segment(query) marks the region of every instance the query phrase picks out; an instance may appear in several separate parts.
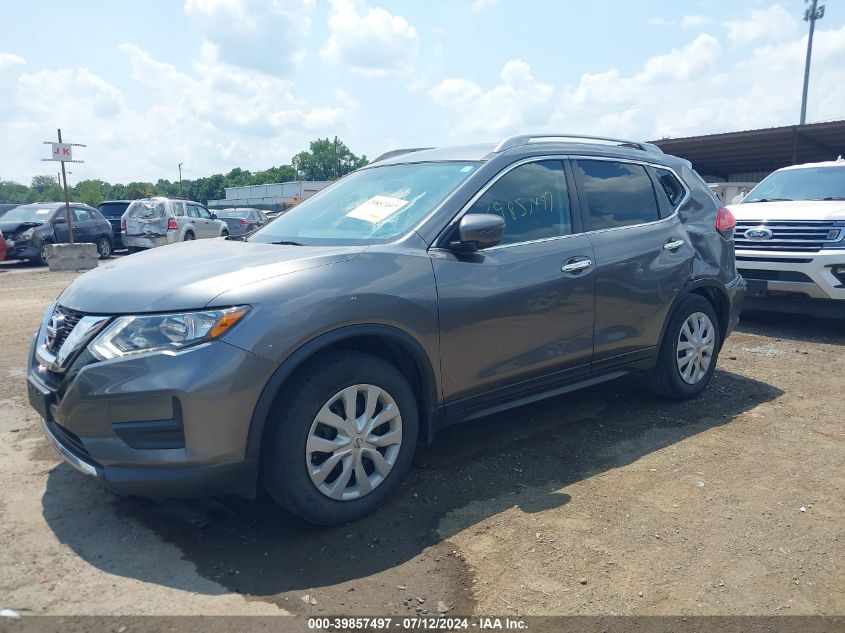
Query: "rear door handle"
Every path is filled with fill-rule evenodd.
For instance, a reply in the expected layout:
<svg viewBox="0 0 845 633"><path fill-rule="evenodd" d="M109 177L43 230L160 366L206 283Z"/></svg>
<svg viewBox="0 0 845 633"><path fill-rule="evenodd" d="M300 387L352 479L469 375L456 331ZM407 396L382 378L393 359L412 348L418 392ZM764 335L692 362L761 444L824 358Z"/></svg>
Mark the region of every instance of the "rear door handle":
<svg viewBox="0 0 845 633"><path fill-rule="evenodd" d="M673 251L678 249L685 244L685 240L670 240L664 244L663 248L664 250Z"/></svg>
<svg viewBox="0 0 845 633"><path fill-rule="evenodd" d="M585 259L565 264L561 267L561 271L565 273L576 273L589 268L592 266L592 261L588 259Z"/></svg>

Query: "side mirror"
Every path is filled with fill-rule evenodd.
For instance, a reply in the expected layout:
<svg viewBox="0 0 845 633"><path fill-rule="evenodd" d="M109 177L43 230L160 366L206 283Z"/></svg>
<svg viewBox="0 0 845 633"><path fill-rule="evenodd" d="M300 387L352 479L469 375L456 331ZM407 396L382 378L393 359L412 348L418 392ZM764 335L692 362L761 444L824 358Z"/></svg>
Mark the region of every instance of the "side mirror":
<svg viewBox="0 0 845 633"><path fill-rule="evenodd" d="M505 229L505 221L501 216L490 214L467 214L461 220L458 227L458 241L450 244L452 250L463 252L471 252L495 246L502 242Z"/></svg>
<svg viewBox="0 0 845 633"><path fill-rule="evenodd" d="M217 220L218 218L218 216L216 214L212 213L211 216L212 219Z"/></svg>
<svg viewBox="0 0 845 633"><path fill-rule="evenodd" d="M53 220L53 224L66 224L67 222L67 218L62 215L63 216L58 216Z"/></svg>

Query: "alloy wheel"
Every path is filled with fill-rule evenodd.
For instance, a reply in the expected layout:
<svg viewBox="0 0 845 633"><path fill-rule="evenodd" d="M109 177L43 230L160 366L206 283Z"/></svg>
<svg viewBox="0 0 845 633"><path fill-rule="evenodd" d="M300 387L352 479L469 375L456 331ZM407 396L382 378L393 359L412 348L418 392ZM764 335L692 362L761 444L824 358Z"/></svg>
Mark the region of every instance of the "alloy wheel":
<svg viewBox="0 0 845 633"><path fill-rule="evenodd" d="M715 328L709 317L704 312L695 312L687 318L680 329L676 349L677 367L681 377L686 383L693 385L701 381L706 375L713 359L713 354L715 346Z"/></svg>
<svg viewBox="0 0 845 633"><path fill-rule="evenodd" d="M305 450L306 465L312 482L319 491L330 498L343 501L357 499L371 492L383 482L395 464L400 452L402 440L402 419L398 406L392 396L382 388L371 384L357 384L346 388L331 397L321 408L309 430Z"/></svg>

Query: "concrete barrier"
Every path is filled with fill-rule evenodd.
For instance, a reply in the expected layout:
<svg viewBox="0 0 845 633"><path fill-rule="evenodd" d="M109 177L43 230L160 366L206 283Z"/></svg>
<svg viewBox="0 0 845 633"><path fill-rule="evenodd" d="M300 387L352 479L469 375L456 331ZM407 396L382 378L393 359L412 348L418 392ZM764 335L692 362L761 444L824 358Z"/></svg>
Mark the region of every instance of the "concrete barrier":
<svg viewBox="0 0 845 633"><path fill-rule="evenodd" d="M50 271L77 271L93 269L97 267L99 255L95 244L87 243L73 244L52 244L48 245L48 262Z"/></svg>

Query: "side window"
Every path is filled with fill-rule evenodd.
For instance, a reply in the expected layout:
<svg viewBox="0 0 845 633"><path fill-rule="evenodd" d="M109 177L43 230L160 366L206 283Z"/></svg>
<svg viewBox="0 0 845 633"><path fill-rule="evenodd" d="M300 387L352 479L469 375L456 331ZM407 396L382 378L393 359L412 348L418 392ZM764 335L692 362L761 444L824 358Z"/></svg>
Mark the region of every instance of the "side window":
<svg viewBox="0 0 845 633"><path fill-rule="evenodd" d="M592 230L596 230L634 225L659 220L659 212L653 184L645 168L641 165L609 161L587 160L578 160L574 165L575 172L585 195L590 216Z"/></svg>
<svg viewBox="0 0 845 633"><path fill-rule="evenodd" d="M211 219L211 215L209 211L203 207L198 206L196 207L200 217L206 219Z"/></svg>
<svg viewBox="0 0 845 633"><path fill-rule="evenodd" d="M572 234L571 213L565 175L561 161L542 161L524 164L511 170L494 183L467 211L471 214L495 214L504 218L506 226L502 244L510 244Z"/></svg>
<svg viewBox="0 0 845 633"><path fill-rule="evenodd" d="M188 203L187 208L187 213L189 217L194 218L198 218L199 214L196 206Z"/></svg>
<svg viewBox="0 0 845 633"><path fill-rule="evenodd" d="M685 194L684 188L673 173L665 169L657 168L655 173L660 186L658 195L661 196L665 194L665 199L669 201L669 205L673 210L681 201Z"/></svg>
<svg viewBox="0 0 845 633"><path fill-rule="evenodd" d="M92 220L92 216L88 210L76 207L72 207L73 217L74 221L79 222Z"/></svg>
<svg viewBox="0 0 845 633"><path fill-rule="evenodd" d="M183 203L176 201L171 201L171 210L173 214L178 217L184 217L185 213L184 210Z"/></svg>

